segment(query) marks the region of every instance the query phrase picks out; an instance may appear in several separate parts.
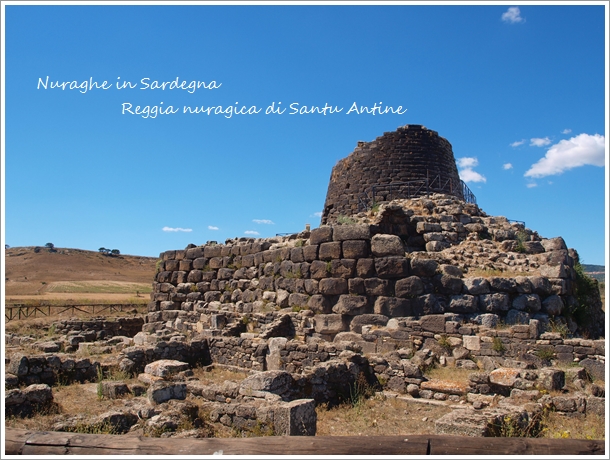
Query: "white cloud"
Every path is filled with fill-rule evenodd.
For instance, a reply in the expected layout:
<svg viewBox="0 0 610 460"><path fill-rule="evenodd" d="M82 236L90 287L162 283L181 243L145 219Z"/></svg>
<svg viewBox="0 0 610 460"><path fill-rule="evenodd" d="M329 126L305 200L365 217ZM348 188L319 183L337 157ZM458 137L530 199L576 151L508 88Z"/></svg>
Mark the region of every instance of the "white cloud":
<svg viewBox="0 0 610 460"><path fill-rule="evenodd" d="M258 224L274 224L274 222L270 220L264 219L253 219L253 223L254 222Z"/></svg>
<svg viewBox="0 0 610 460"><path fill-rule="evenodd" d="M507 11L503 13L501 18L503 22L514 23L525 22L525 18L521 17L520 14L520 9L517 7L509 7Z"/></svg>
<svg viewBox="0 0 610 460"><path fill-rule="evenodd" d="M525 139L520 140L522 141L516 141L510 144L511 147L517 147L525 143Z"/></svg>
<svg viewBox="0 0 610 460"><path fill-rule="evenodd" d="M531 166L531 167L523 176L536 178L559 174L571 169L582 166L589 165L605 167L605 137L599 134L591 135L582 133L568 140L562 140L549 148L545 156Z"/></svg>
<svg viewBox="0 0 610 460"><path fill-rule="evenodd" d="M251 235L259 235L259 232L250 230L246 231L245 230L244 234Z"/></svg>
<svg viewBox="0 0 610 460"><path fill-rule="evenodd" d="M188 228L179 228L181 227L174 228L165 226L165 227L162 228L162 231L167 232L192 232L192 229Z"/></svg>
<svg viewBox="0 0 610 460"><path fill-rule="evenodd" d="M537 184L535 183L530 183L526 184L526 187L531 188L533 188L537 186Z"/></svg>
<svg viewBox="0 0 610 460"><path fill-rule="evenodd" d="M320 212L315 212L313 215L313 216L318 217L322 217L322 214L324 213Z"/></svg>
<svg viewBox="0 0 610 460"><path fill-rule="evenodd" d="M219 227L210 225L208 227L209 230L219 230Z"/></svg>
<svg viewBox="0 0 610 460"><path fill-rule="evenodd" d="M572 132L572 130L568 128L567 128L563 130L562 133L563 134L568 134Z"/></svg>
<svg viewBox="0 0 610 460"><path fill-rule="evenodd" d="M534 138L530 139L530 146L542 147L550 144L551 140L547 137L543 138Z"/></svg>
<svg viewBox="0 0 610 460"><path fill-rule="evenodd" d="M463 157L457 159L457 166L462 169L458 172L460 177L464 182L486 182L486 178L482 175L472 169L478 165L478 161L477 158L471 157Z"/></svg>
<svg viewBox="0 0 610 460"><path fill-rule="evenodd" d="M503 169L506 170L512 169L513 167L514 166L510 163L507 163L503 165Z"/></svg>

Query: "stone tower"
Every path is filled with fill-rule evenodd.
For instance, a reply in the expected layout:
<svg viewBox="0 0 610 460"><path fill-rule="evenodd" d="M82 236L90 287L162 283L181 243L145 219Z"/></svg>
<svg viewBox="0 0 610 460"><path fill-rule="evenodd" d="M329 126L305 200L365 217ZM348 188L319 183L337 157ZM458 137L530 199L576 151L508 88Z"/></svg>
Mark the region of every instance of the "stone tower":
<svg viewBox="0 0 610 460"><path fill-rule="evenodd" d="M447 140L439 136L437 132L420 125L406 125L393 132L387 132L371 142L359 142L355 150L348 156L337 163L332 170L321 222L325 224L335 222L340 215L350 216L369 209L376 203L402 198L412 198L434 192L449 194L470 202L474 202L474 197L459 177L451 145Z"/></svg>

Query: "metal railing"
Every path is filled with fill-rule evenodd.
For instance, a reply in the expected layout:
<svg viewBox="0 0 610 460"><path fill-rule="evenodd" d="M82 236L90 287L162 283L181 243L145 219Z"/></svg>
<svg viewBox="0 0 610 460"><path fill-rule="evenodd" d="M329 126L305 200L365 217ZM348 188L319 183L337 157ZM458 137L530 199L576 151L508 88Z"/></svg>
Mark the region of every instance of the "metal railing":
<svg viewBox="0 0 610 460"><path fill-rule="evenodd" d="M459 190L461 193L465 202L469 203L476 204L476 197L466 184L461 179L457 185L451 178L443 179L439 174L431 179L428 176L424 179L420 179L403 182L397 182L386 184L373 185L370 190L370 194L365 191L358 198L358 212L367 211L375 203L385 202L400 198L407 199L423 196L428 196L432 193L447 193L453 195Z"/></svg>

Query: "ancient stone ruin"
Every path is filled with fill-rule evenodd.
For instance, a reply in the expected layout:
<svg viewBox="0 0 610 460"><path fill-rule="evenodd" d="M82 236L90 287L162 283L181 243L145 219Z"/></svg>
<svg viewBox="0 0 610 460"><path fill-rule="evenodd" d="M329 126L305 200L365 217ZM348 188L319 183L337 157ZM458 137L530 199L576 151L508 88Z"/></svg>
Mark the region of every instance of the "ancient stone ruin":
<svg viewBox="0 0 610 460"><path fill-rule="evenodd" d="M534 413L550 405L560 412L604 414L605 321L598 290L590 288L579 269L577 251L568 248L561 237L545 238L520 223L484 213L459 179L450 144L433 131L410 125L361 145L333 168L322 220L323 226L287 236L260 239L240 238L161 253L144 324L128 345L122 338L119 358L102 366L115 366L128 373L141 374L155 410L144 415L160 417L157 405L185 398L186 392L208 399L215 421L245 429L271 425L275 433L315 435L315 404L336 404L345 399L358 381L377 391L416 399L463 404L436 424L438 433L493 437L495 419L530 420ZM183 370L195 366L229 366L251 374L243 383L201 388ZM473 370L467 385L428 379L422 371L434 365ZM41 374L34 375L27 357L18 356L8 365L15 383L46 383ZM66 367L61 360L53 365L41 363L35 368L46 373L50 385ZM154 364L160 361L185 368L159 375ZM87 346L72 338L73 346Z"/></svg>

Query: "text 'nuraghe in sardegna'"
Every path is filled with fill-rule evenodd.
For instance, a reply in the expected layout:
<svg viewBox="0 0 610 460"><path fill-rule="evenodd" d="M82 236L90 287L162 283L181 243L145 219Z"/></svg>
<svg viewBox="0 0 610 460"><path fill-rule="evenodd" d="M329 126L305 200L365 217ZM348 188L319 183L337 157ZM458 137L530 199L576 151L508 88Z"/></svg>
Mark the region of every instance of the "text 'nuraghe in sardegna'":
<svg viewBox="0 0 610 460"><path fill-rule="evenodd" d="M394 106L385 104L381 101L364 104L355 101L345 104L303 104L299 102L282 103L282 101L273 101L268 104L255 105L241 104L237 101L226 104L202 105L167 104L163 101L153 104L145 104L130 101L121 103L119 114L124 115L133 115L144 118L154 119L161 116L185 114L194 115L220 116L226 118L242 115L306 115L317 114L326 116L338 114L353 115L376 115L395 114L402 115L408 111L402 105ZM180 76L168 81L154 80L148 77L143 78L136 82L125 80L118 76L114 83L107 80L99 81L90 76L88 80L70 80L64 81L54 80L48 76L38 78L37 90L50 90L73 91L84 94L96 91L105 91L112 90L127 91L131 90L162 91L178 90L191 94L205 90L217 90L222 87L222 83L215 80L205 81L180 79Z"/></svg>

